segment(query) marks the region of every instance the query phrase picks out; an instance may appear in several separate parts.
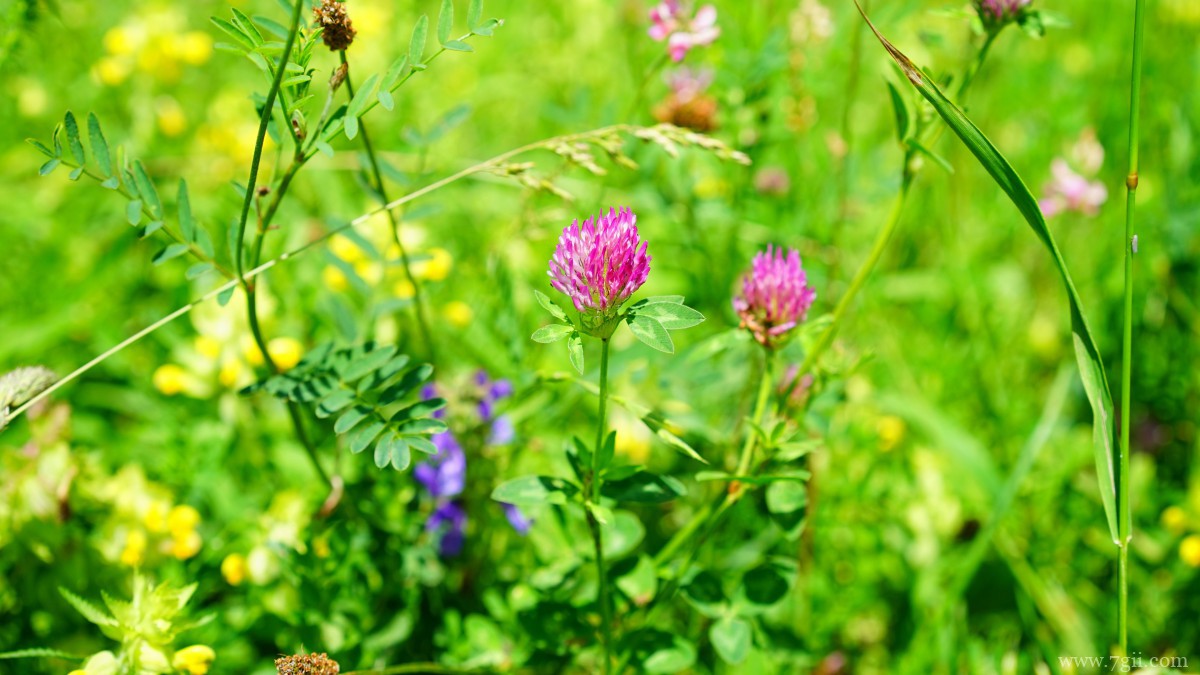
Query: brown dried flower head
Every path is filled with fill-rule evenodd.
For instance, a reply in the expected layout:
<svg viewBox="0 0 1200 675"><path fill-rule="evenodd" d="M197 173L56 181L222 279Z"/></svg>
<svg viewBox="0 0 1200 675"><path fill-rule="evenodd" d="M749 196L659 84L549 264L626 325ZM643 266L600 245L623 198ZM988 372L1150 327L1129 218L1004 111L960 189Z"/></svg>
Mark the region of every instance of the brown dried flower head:
<svg viewBox="0 0 1200 675"><path fill-rule="evenodd" d="M345 7L344 3L336 0L323 0L322 5L313 10L316 23L324 29L322 36L324 42L331 51L343 51L349 48L355 38L356 33Z"/></svg>
<svg viewBox="0 0 1200 675"><path fill-rule="evenodd" d="M338 675L340 669L338 663L328 658L324 652L320 654L296 655L278 658L275 662L278 675Z"/></svg>

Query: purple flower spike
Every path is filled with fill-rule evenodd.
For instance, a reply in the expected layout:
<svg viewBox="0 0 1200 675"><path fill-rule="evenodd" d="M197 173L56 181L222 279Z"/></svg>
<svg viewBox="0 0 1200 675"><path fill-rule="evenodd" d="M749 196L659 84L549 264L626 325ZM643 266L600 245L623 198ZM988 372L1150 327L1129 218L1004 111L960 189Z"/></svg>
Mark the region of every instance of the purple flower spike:
<svg viewBox="0 0 1200 675"><path fill-rule="evenodd" d="M803 321L816 296L815 291L807 285L807 280L798 251L790 249L785 254L784 249L768 246L767 250L754 256L751 270L743 277L742 293L733 300L733 307L740 317L742 327L747 328L759 343L768 348L778 347L786 341L787 335L799 322Z"/></svg>
<svg viewBox="0 0 1200 675"><path fill-rule="evenodd" d="M460 494L464 489L466 473L466 458L463 450L451 433L447 431L435 435L430 439L439 450L430 462L420 464L414 470L414 475L433 498L451 497Z"/></svg>
<svg viewBox="0 0 1200 675"><path fill-rule="evenodd" d="M461 551L465 542L465 530L467 522L467 515L463 507L454 502L444 502L438 506L428 519L425 528L427 532L440 533L439 550L440 555L444 557L450 557L458 555Z"/></svg>
<svg viewBox="0 0 1200 675"><path fill-rule="evenodd" d="M647 253L647 243L641 240L636 225L636 216L629 208L621 208L586 220L581 226L577 220L562 231L555 253L549 264L549 274L552 286L569 297L578 311L605 319L612 318L621 305L644 284L648 276L651 258Z"/></svg>
<svg viewBox="0 0 1200 675"><path fill-rule="evenodd" d="M527 534L532 527L533 521L524 515L518 506L506 503L502 503L507 518L510 524L517 533L523 536Z"/></svg>

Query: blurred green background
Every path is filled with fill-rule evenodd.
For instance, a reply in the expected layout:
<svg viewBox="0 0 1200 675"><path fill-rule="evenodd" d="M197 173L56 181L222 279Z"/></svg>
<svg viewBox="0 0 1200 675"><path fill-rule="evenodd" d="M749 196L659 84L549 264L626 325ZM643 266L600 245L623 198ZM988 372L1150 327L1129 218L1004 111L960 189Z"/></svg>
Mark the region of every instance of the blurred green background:
<svg viewBox="0 0 1200 675"><path fill-rule="evenodd" d="M775 648L756 650L742 672L1059 672L1058 655L1106 654L1115 629L1115 560L1096 486L1088 409L1074 369L1066 299L1049 259L1016 210L951 134L936 146L954 173L926 162L904 212L902 226L843 328L804 424L819 444L804 536L790 545L747 509L701 560L717 568L769 553L800 560L800 580L791 600L762 624ZM396 537L382 542L349 524L309 524L303 515L323 498L278 406L236 394L254 379L237 298L224 310L210 303L118 354L52 398L61 406L0 436L0 650L44 644L86 652L103 643L56 593L59 585L89 597L127 586L129 538L150 508L195 507L203 545L187 557L170 548L191 536L162 535L167 549L142 565L160 578L200 582L198 606L219 616L196 634L219 653L214 672L270 672L269 659L301 647L351 653L365 665L390 654L429 657L490 646L485 634L428 617L487 615L508 635L488 593L507 599L537 570L549 569L549 546L498 533L465 560L442 564L421 536L412 480L342 457L346 477ZM900 181L900 157L885 80L905 86L848 2L717 1L721 38L688 54L685 66L712 69L713 134L753 158L748 168L689 151L673 161L655 148L630 147L640 167L593 178L545 153L536 159L576 200L569 202L484 175L416 200L405 214L408 241L419 254L441 357L438 382L461 381L479 367L517 382L518 453L482 457L477 494L512 465L565 466L554 454L572 430L588 428L593 402L580 390L538 383L536 374L568 370L564 351L527 341L542 320L530 289L549 291L544 269L561 227L609 205L632 205L655 262L646 293L681 293L710 320L676 340L680 354L663 359L630 340L615 351L616 390L669 412L700 451L725 447L750 405L753 351L728 339L737 322L728 299L753 252L770 242L799 248L818 297L812 320L832 310L881 225ZM143 160L161 188L188 178L194 210L224 250L224 230L242 201L228 183L245 180L257 118L250 95L266 86L250 62L213 47L226 38L207 21L233 7L285 21L275 1L111 2L2 2L0 122L0 370L41 363L62 375L216 284L213 276L186 282L184 260L152 266L156 243L137 239L119 198L90 181L37 175L42 158L24 139L46 140L66 110L100 116L110 143ZM1200 323L1196 135L1199 7L1194 0L1155 0L1149 5L1144 83L1133 376L1133 509L1130 642L1146 655L1200 656L1200 437L1200 373L1194 367ZM671 113L663 72L641 80L664 48L646 36L648 3L638 0L543 3L491 0L485 12L506 22L471 54L448 53L399 91L394 112L377 109L364 119L387 162L394 195L533 140ZM1109 191L1097 214L1062 213L1049 222L1073 273L1114 384L1119 376L1124 194L1132 4L1037 0L1056 20L1038 40L1013 27L1001 35L974 83L967 111L1040 196L1056 158L1067 157L1088 128L1106 153L1095 176ZM351 335L393 337L413 354L424 354L412 324L392 312L412 295L398 276L338 239L269 273L266 320L282 351ZM356 147L342 140L335 158L318 157L299 177L266 252L272 257L376 206L359 181ZM869 11L880 31L935 74L961 71L975 42L961 2L872 0ZM355 73L383 71L404 50L417 15L438 12L436 2L353 0ZM990 477L1001 483L1045 414L1051 435L959 598L950 591L976 537L993 522ZM292 551L282 571L233 584L221 564L283 528ZM680 476L698 469L619 415L620 451ZM643 514L651 551L704 500L699 495L670 510ZM504 526L493 514L473 523L473 534ZM325 74L337 61L322 50L313 62ZM1057 412L1053 384L1063 368L1064 397ZM385 222L374 218L363 232L377 242ZM695 622L681 603L672 620Z"/></svg>

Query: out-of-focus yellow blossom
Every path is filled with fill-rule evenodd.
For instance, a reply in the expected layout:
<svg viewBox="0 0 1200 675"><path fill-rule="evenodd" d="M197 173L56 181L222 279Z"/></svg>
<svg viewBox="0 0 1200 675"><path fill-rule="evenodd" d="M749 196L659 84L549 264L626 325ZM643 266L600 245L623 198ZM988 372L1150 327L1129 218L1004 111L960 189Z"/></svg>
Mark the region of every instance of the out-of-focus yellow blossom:
<svg viewBox="0 0 1200 675"><path fill-rule="evenodd" d="M1161 14L1170 22L1176 22L1191 25L1200 25L1200 4L1192 0L1162 0L1158 4Z"/></svg>
<svg viewBox="0 0 1200 675"><path fill-rule="evenodd" d="M187 372L179 366L174 364L165 364L157 369L152 378L154 386L162 393L171 396L181 393L186 387L189 376Z"/></svg>
<svg viewBox="0 0 1200 675"><path fill-rule="evenodd" d="M707 177L697 182L694 189L695 195L700 198L705 199L712 199L719 198L728 194L730 189L728 182L714 177Z"/></svg>
<svg viewBox="0 0 1200 675"><path fill-rule="evenodd" d="M245 359L251 366L258 367L264 365L264 360L261 351L251 336L245 336L242 342L242 352Z"/></svg>
<svg viewBox="0 0 1200 675"><path fill-rule="evenodd" d="M172 661L172 666L176 669L192 675L205 675L216 657L215 652L209 647L205 645L192 645L176 652Z"/></svg>
<svg viewBox="0 0 1200 675"><path fill-rule="evenodd" d="M644 464L649 457L651 446L651 439L650 432L642 423L623 411L614 411L613 424L616 431L616 442L614 448L615 453L626 457L635 464Z"/></svg>
<svg viewBox="0 0 1200 675"><path fill-rule="evenodd" d="M876 425L876 429L879 441L879 447L881 451L887 452L893 449L903 440L906 429L906 424L900 418L891 415L887 415L879 418Z"/></svg>
<svg viewBox="0 0 1200 675"><path fill-rule="evenodd" d="M1035 315L1029 324L1027 336L1029 345L1037 355L1047 361L1053 361L1059 357L1062 346L1062 341L1060 337L1057 323L1046 315L1040 313Z"/></svg>
<svg viewBox="0 0 1200 675"><path fill-rule="evenodd" d="M410 299L414 297L415 293L415 288L411 281L407 279L401 279L394 284L392 290L394 296L400 299Z"/></svg>
<svg viewBox="0 0 1200 675"><path fill-rule="evenodd" d="M343 235L335 235L330 241L329 247L331 252L337 257L346 262L352 264L356 263L362 260L366 257L359 245L349 238Z"/></svg>
<svg viewBox="0 0 1200 675"><path fill-rule="evenodd" d="M174 43L174 52L181 60L190 65L202 65L210 59L213 52L213 42L210 35L202 31L190 31L179 36Z"/></svg>
<svg viewBox="0 0 1200 675"><path fill-rule="evenodd" d="M171 97L161 97L156 101L155 108L157 124L161 132L168 137L179 136L187 129L187 120L183 110L178 101Z"/></svg>
<svg viewBox="0 0 1200 675"><path fill-rule="evenodd" d="M218 379L221 385L227 387L235 387L244 371L242 363L236 359L228 359L222 363L221 367L218 373Z"/></svg>
<svg viewBox="0 0 1200 675"><path fill-rule="evenodd" d="M168 527L167 522L168 508L168 504L160 501L153 501L147 508L143 516L143 522L149 531L155 533L161 533L166 531Z"/></svg>
<svg viewBox="0 0 1200 675"><path fill-rule="evenodd" d="M120 560L124 565L135 566L142 563L147 543L146 533L139 529L134 530L130 530L126 537L126 541L125 546L120 556Z"/></svg>
<svg viewBox="0 0 1200 675"><path fill-rule="evenodd" d="M17 94L17 108L19 113L26 117L35 117L44 113L48 103L48 96L46 90L39 81L30 78L20 78L14 83Z"/></svg>
<svg viewBox="0 0 1200 675"><path fill-rule="evenodd" d="M1184 563L1193 567L1200 567L1200 535L1190 535L1181 542L1180 549L1180 556Z"/></svg>
<svg viewBox="0 0 1200 675"><path fill-rule="evenodd" d="M368 260L361 260L353 265L355 273L369 285L374 285L379 283L383 277L384 268L380 263Z"/></svg>
<svg viewBox="0 0 1200 675"><path fill-rule="evenodd" d="M222 562L220 567L222 575L230 585L237 586L243 583L247 574L247 562L245 556L235 553L227 556Z"/></svg>
<svg viewBox="0 0 1200 675"><path fill-rule="evenodd" d="M268 583L278 576L280 572L280 564L276 555L268 547L260 545L251 550L247 557L246 566L247 577L253 584L262 585Z"/></svg>
<svg viewBox="0 0 1200 675"><path fill-rule="evenodd" d="M86 663L83 670L77 672L82 672L86 675L117 675L120 667L120 663L114 654L110 651L103 651L91 656Z"/></svg>
<svg viewBox="0 0 1200 675"><path fill-rule="evenodd" d="M209 336L203 335L199 335L195 340L194 344L196 351L206 358L211 359L215 359L220 355L221 347L221 343L217 340Z"/></svg>
<svg viewBox="0 0 1200 675"><path fill-rule="evenodd" d="M438 281L445 279L448 275L451 269L453 261L451 254L444 248L432 248L427 252L428 258L415 263L412 267L413 275L419 279Z"/></svg>
<svg viewBox="0 0 1200 675"><path fill-rule="evenodd" d="M109 86L115 86L124 82L128 77L131 71L131 67L127 61L111 57L106 57L97 62L93 70L95 77L103 84Z"/></svg>
<svg viewBox="0 0 1200 675"><path fill-rule="evenodd" d="M69 672L68 675L87 675L86 671L81 669L77 669Z"/></svg>
<svg viewBox="0 0 1200 675"><path fill-rule="evenodd" d="M319 558L326 558L330 555L331 551L327 538L321 537L313 541L313 551L315 556Z"/></svg>
<svg viewBox="0 0 1200 675"><path fill-rule="evenodd" d="M1178 535L1183 533L1188 528L1188 516L1182 507L1172 505L1166 508L1161 515L1161 522L1166 529L1173 534Z"/></svg>
<svg viewBox="0 0 1200 675"><path fill-rule="evenodd" d="M296 339L289 337L277 337L268 342L268 352L278 368L282 370L288 370L294 367L302 359L304 352L303 345Z"/></svg>
<svg viewBox="0 0 1200 675"><path fill-rule="evenodd" d="M167 517L167 522L168 530L175 536L182 536L196 529L201 520L199 512L193 507L189 505L178 505L171 509Z"/></svg>
<svg viewBox="0 0 1200 675"><path fill-rule="evenodd" d="M144 42L145 38L144 31L140 27L124 26L116 26L106 32L103 38L103 44L106 51L113 55L126 55L134 53Z"/></svg>
<svg viewBox="0 0 1200 675"><path fill-rule="evenodd" d="M444 307L443 312L448 321L452 324L458 327L466 327L471 321L473 317L473 312L471 308L467 303L460 301L452 301Z"/></svg>
<svg viewBox="0 0 1200 675"><path fill-rule="evenodd" d="M322 280L326 287L335 292L343 292L348 286L348 281L342 270L337 267L332 265L327 265L322 272Z"/></svg>
<svg viewBox="0 0 1200 675"><path fill-rule="evenodd" d="M202 539L199 533L193 530L182 534L177 534L173 535L170 546L170 551L171 555L180 560L186 560L196 555L200 550L202 546Z"/></svg>

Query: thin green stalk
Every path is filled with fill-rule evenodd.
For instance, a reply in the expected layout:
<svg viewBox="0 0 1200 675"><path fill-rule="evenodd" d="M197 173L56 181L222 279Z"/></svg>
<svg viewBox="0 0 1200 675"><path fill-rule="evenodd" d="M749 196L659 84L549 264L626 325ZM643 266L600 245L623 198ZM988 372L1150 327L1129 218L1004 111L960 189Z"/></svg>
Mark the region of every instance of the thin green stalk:
<svg viewBox="0 0 1200 675"><path fill-rule="evenodd" d="M902 178L901 186L888 219L878 233L867 258L857 270L847 290L842 296L835 308L831 322L822 333L817 342L807 353L796 374L795 382L799 382L813 367L819 358L831 344L851 304L873 270L898 226L903 209L914 177L911 171L906 169ZM906 167L912 155L906 154Z"/></svg>
<svg viewBox="0 0 1200 675"><path fill-rule="evenodd" d="M642 78L636 91L635 97L632 102L630 107L626 113L625 118L630 118L636 113L644 101L646 89L650 81L655 74L660 71L667 62L669 56L667 52L663 52L651 65L646 71Z"/></svg>
<svg viewBox="0 0 1200 675"><path fill-rule="evenodd" d="M988 54L990 49L999 33L999 31L989 31L986 36L985 40L972 63L968 68L956 93L956 100L963 105L963 98L975 77L981 68Z"/></svg>
<svg viewBox="0 0 1200 675"><path fill-rule="evenodd" d="M1139 139L1140 107L1145 1L1136 0L1130 98L1129 138L1128 143L1129 168L1126 181L1127 197L1124 248L1124 323L1123 321L1120 444L1120 466L1117 489L1118 531L1121 536L1118 567L1119 604L1118 616L1119 653L1123 656L1128 653L1127 635L1128 621L1128 546L1131 536L1131 509L1129 499L1130 433L1133 300L1134 219L1139 166Z"/></svg>
<svg viewBox="0 0 1200 675"><path fill-rule="evenodd" d="M413 289L414 311L423 340L427 346L430 362L436 365L436 349L425 310L422 288L412 270L410 259L400 234L400 222L394 210L386 211L394 242L398 249L405 275ZM367 131L365 124L360 122L359 132L371 168L376 189L382 202L386 204L390 201L377 157ZM345 50L338 52L342 63L347 66L345 83L349 99L353 100L355 94Z"/></svg>
<svg viewBox="0 0 1200 675"><path fill-rule="evenodd" d="M611 672L613 649L612 622L612 613L609 586L603 552L603 540L600 526L592 511L588 509L587 518L593 541L598 578L598 601L601 617L601 636L604 654L604 664L603 671L606 675ZM608 389L609 339L605 338L601 340L602 345L599 381L599 407L597 431L597 440L592 453L591 488L591 503L596 506L600 506L602 481L601 450L605 441L605 435Z"/></svg>

